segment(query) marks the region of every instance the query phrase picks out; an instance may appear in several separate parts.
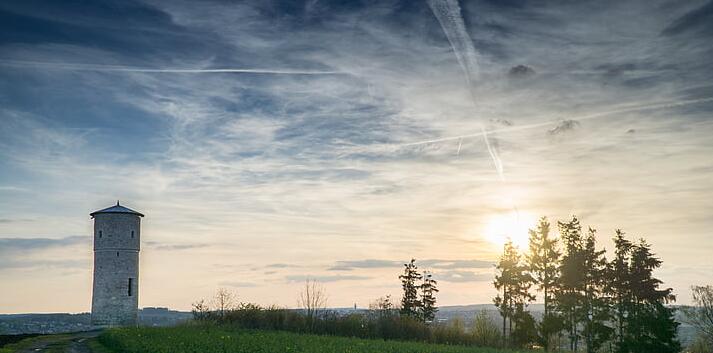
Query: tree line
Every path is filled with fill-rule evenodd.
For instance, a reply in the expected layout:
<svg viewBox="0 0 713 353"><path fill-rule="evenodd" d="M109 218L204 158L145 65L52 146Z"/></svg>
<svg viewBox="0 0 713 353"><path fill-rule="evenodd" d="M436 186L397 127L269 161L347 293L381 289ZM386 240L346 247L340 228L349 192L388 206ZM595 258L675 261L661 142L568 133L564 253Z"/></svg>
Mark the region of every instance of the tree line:
<svg viewBox="0 0 713 353"><path fill-rule="evenodd" d="M503 345L509 347L541 346L546 350L563 348L563 342L570 351L629 353L658 353L679 352L682 346L677 338L678 323L674 320L674 309L668 305L676 300L671 288L661 288L662 281L654 277L653 271L662 265L662 261L654 255L650 246L644 239L634 242L627 239L621 230L616 231L614 237L614 250L611 259L607 259L605 250L597 248L595 228L583 230L578 218L574 216L569 221L557 223L559 238L552 236L548 220L542 217L535 228L529 231L529 248L522 254L510 241L506 242L502 255L496 266L497 272L493 285L499 292L493 300L502 317L502 331ZM545 311L537 322L527 308L540 293Z"/></svg>

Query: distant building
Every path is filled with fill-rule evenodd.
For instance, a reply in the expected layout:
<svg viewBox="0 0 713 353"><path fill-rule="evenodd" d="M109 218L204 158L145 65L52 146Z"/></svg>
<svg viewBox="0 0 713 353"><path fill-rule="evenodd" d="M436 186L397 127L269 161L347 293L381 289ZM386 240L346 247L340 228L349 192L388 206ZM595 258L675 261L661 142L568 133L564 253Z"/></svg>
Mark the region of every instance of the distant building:
<svg viewBox="0 0 713 353"><path fill-rule="evenodd" d="M122 206L117 201L117 205L89 214L94 220L94 266L93 289L91 316L91 324L101 326L125 326L138 324L138 289L140 238L140 219L143 214Z"/></svg>

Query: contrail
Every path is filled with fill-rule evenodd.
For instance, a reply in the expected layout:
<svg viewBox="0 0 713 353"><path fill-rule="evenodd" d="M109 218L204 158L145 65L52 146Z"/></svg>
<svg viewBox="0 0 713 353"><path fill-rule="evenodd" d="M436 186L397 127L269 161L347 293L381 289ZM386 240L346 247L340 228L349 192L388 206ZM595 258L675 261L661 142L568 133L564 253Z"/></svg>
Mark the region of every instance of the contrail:
<svg viewBox="0 0 713 353"><path fill-rule="evenodd" d="M683 100L664 102L654 102L646 104L612 110L574 117L569 117L568 119L577 121L595 119L609 116L621 113L671 108L713 101L713 97L706 97L697 99ZM484 130L475 133L448 137L433 139L401 144L399 146L404 147L435 143L484 136L490 133L508 132L529 129L539 127L549 126L559 121L558 119L530 124L496 129L488 131Z"/></svg>
<svg viewBox="0 0 713 353"><path fill-rule="evenodd" d="M464 72L469 91L472 99L472 103L477 107L477 100L473 86L479 76L478 54L473 45L470 37L467 32L461 13L461 9L457 0L427 0L428 4L441 26L456 56L458 62ZM496 170L501 180L504 181L502 162L496 150L492 148L486 132L485 127L481 125L481 133Z"/></svg>
<svg viewBox="0 0 713 353"><path fill-rule="evenodd" d="M189 74L212 73L231 73L293 75L339 75L348 73L337 71L301 70L285 69L222 68L210 69L188 68L153 68L122 66L72 63L58 63L48 62L26 61L0 60L0 65L5 66L28 68L37 68L55 70L80 71L115 72L159 73L176 73Z"/></svg>

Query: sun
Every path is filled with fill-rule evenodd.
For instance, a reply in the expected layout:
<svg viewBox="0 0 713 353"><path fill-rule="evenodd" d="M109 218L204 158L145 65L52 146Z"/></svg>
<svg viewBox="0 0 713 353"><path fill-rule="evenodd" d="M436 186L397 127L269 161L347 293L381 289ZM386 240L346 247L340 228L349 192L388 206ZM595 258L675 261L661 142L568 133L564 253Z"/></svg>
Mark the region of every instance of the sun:
<svg viewBox="0 0 713 353"><path fill-rule="evenodd" d="M513 244L522 250L526 249L528 245L529 235L528 230L535 227L537 219L532 213L520 211L520 212L513 211L493 216L486 225L484 232L485 237L488 241L497 246L502 247L508 239L512 240Z"/></svg>

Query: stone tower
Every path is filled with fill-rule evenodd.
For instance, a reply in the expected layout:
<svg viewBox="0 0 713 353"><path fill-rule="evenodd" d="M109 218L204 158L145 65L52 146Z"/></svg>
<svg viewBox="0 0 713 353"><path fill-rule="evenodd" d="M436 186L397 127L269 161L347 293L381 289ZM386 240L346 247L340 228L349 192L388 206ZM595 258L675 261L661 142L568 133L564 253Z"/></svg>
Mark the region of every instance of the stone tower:
<svg viewBox="0 0 713 353"><path fill-rule="evenodd" d="M94 267L91 321L93 325L106 326L138 325L138 289L140 234L140 219L143 214L122 206L117 201L117 205L89 214L94 220Z"/></svg>

